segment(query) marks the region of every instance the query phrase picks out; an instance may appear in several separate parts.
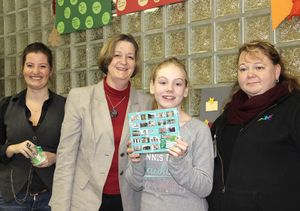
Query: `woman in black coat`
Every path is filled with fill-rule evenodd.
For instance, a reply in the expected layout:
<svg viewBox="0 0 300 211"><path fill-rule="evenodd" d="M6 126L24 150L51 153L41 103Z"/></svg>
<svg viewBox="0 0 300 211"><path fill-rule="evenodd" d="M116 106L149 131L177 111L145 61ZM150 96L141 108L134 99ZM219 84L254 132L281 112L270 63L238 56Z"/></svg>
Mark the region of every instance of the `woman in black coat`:
<svg viewBox="0 0 300 211"><path fill-rule="evenodd" d="M223 113L215 122L212 127L212 132L216 148L216 152L213 190L208 199L211 211L295 211L300 210L300 203L298 202L300 195L300 106L299 82L288 75L279 53L272 44L262 41L254 41L245 44L240 48L238 56L238 80L234 87L230 102L226 105Z"/></svg>

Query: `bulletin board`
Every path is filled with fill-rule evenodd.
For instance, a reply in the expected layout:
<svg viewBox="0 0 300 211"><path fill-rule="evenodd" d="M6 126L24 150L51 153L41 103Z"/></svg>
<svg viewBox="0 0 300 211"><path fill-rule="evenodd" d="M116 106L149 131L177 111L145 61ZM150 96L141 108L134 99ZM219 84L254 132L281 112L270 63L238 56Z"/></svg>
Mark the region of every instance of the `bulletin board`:
<svg viewBox="0 0 300 211"><path fill-rule="evenodd" d="M230 94L230 92L232 88L231 86L225 86L223 87L203 88L201 92L200 112L199 116L202 121L212 123L222 112L224 105Z"/></svg>

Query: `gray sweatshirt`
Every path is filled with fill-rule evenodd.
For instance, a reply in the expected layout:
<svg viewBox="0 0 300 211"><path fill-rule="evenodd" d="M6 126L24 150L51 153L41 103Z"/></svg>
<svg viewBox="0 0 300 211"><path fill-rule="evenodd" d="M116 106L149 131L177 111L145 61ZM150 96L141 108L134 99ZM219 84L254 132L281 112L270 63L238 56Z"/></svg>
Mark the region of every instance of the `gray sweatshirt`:
<svg viewBox="0 0 300 211"><path fill-rule="evenodd" d="M128 182L133 189L142 191L141 206L141 211L183 211L187 210L192 211L204 211L208 210L208 206L205 197L208 196L212 188L213 176L213 163L214 159L213 152L213 148L210 131L207 125L194 118L180 127L180 134L182 139L189 144L188 150L185 156L181 157L176 157L172 156L167 153L145 154L141 156L141 162L137 163L130 162L125 175Z"/></svg>

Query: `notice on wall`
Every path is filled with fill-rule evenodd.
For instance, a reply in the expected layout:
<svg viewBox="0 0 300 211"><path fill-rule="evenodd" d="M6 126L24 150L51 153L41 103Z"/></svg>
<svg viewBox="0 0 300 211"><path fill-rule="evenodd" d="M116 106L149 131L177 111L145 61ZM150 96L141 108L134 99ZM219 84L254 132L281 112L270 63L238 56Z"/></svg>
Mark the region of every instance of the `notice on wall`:
<svg viewBox="0 0 300 211"><path fill-rule="evenodd" d="M117 0L116 5L116 13L117 15L121 15L139 11L153 8L173 3L181 2L184 0Z"/></svg>
<svg viewBox="0 0 300 211"><path fill-rule="evenodd" d="M225 87L224 85L224 87L220 87L204 88L201 91L201 99L203 99L200 103L200 114L199 112L200 119L209 125L214 122L217 117L223 112L223 108L225 105L229 97L232 87L230 86Z"/></svg>
<svg viewBox="0 0 300 211"><path fill-rule="evenodd" d="M87 0L89 1L81 0L56 0L56 17L55 24L57 31L61 34L73 32L83 30L94 28L102 27L102 26L110 24L112 15L112 2L105 0Z"/></svg>

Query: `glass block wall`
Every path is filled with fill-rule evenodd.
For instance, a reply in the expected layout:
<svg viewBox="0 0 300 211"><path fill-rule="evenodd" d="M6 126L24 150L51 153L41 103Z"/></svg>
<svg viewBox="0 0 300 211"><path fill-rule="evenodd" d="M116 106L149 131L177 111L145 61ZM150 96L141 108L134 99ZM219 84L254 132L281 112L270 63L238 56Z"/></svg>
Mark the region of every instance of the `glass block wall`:
<svg viewBox="0 0 300 211"><path fill-rule="evenodd" d="M194 116L199 116L199 106L201 99L201 89L209 87L231 86L236 77L236 59L238 46L243 42L258 39L268 40L276 45L282 52L287 63L287 67L292 74L300 78L300 19L295 18L291 21L285 20L274 32L271 27L270 0L187 0L182 3L173 4L141 12L134 13L122 16L113 16L112 24L102 28L83 31L60 36L59 46L51 46L48 40L49 35L53 28L54 20L52 13L50 0L0 0L0 97L13 94L24 88L24 84L20 75L21 69L21 54L24 47L34 41L42 41L52 48L55 58L55 74L51 82L51 88L58 93L66 96L71 88L95 84L103 77L97 66L97 60L98 52L107 38L116 33L131 33L137 40L141 48L141 55L143 62L143 70L131 81L137 89L147 91L149 86L149 76L152 68L166 57L176 56L186 64L191 82L191 89L190 94L185 104L187 111Z"/></svg>

